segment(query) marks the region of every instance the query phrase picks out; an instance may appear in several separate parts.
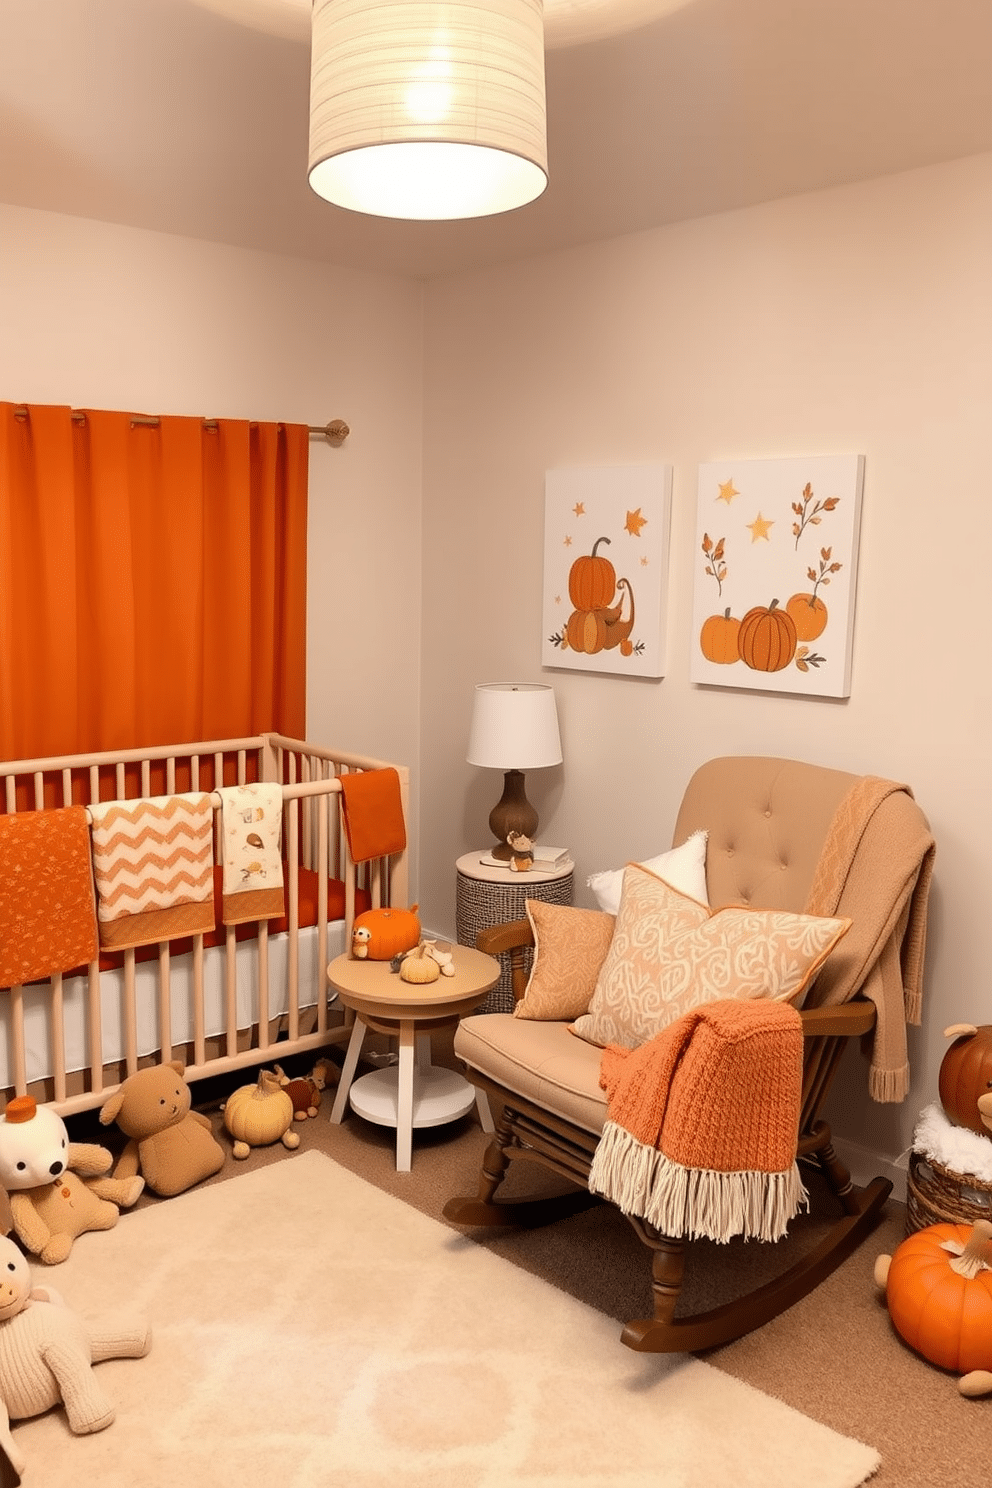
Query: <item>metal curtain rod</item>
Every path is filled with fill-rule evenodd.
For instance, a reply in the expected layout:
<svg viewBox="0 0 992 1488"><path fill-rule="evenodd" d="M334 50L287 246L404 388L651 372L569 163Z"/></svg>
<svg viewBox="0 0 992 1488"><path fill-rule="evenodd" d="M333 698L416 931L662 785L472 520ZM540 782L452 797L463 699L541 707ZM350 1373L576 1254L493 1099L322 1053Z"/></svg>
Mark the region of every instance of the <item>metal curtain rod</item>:
<svg viewBox="0 0 992 1488"><path fill-rule="evenodd" d="M332 419L324 426L308 426L309 435L322 437L335 446L340 446L350 433L350 426L342 419ZM159 427L160 419L155 416L132 416L131 427L138 426ZM208 430L216 430L218 426L218 419L203 419L203 427ZM29 410L26 406L18 406L14 411L16 418L27 418ZM71 410L71 417L74 421L85 422L85 412Z"/></svg>

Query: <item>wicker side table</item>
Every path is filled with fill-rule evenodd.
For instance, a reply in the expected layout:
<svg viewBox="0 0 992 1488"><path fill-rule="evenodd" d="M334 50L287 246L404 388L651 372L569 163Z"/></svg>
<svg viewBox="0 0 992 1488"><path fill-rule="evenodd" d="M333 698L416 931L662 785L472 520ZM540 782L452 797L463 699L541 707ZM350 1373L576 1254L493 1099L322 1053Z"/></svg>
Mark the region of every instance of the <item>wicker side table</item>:
<svg viewBox="0 0 992 1488"><path fill-rule="evenodd" d="M478 933L495 925L526 917L525 901L529 898L560 905L570 905L572 901L574 865L570 861L551 872L516 874L507 869L491 867L479 862L487 849L479 849L457 859L456 927L458 944L475 946ZM512 1012L513 1006L509 955L499 957L502 969L499 981L478 1009L479 1013Z"/></svg>
<svg viewBox="0 0 992 1488"><path fill-rule="evenodd" d="M910 1156L907 1183L907 1206L906 1235L935 1224L969 1224L981 1219L992 1219L992 1184L972 1175L956 1173L914 1149Z"/></svg>

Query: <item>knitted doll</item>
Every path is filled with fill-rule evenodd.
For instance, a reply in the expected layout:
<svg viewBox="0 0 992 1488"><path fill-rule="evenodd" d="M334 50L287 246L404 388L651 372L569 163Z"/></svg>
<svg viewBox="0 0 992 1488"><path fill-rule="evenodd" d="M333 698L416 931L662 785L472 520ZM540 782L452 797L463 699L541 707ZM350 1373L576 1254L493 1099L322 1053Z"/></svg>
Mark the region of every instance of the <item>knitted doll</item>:
<svg viewBox="0 0 992 1488"><path fill-rule="evenodd" d="M114 1421L114 1406L94 1377L91 1366L106 1359L144 1357L151 1345L151 1332L144 1318L129 1315L98 1326L84 1322L51 1287L33 1287L27 1260L11 1239L0 1236L0 1445L18 1474L23 1477L27 1462L11 1433L9 1422L37 1415L63 1403L71 1430L78 1435L102 1430Z"/></svg>

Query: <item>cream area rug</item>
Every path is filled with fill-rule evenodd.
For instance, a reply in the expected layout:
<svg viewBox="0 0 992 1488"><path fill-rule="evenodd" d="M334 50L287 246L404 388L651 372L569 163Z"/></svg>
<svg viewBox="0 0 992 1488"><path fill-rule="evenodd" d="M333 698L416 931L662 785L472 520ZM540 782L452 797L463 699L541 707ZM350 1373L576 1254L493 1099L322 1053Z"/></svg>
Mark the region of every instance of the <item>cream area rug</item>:
<svg viewBox="0 0 992 1488"><path fill-rule="evenodd" d="M151 1352L141 1360L110 1361L94 1366L118 1413L110 1428L89 1437L72 1436L61 1409L13 1427L28 1460L27 1488L145 1488L241 1488L248 1482L295 1488L746 1488L856 1488L878 1468L878 1454L689 1356L639 1356L619 1344L620 1325L346 1171L321 1153L302 1152L223 1182L123 1214L115 1230L81 1236L65 1264L33 1268L86 1317L127 1303L148 1312L154 1332Z"/></svg>

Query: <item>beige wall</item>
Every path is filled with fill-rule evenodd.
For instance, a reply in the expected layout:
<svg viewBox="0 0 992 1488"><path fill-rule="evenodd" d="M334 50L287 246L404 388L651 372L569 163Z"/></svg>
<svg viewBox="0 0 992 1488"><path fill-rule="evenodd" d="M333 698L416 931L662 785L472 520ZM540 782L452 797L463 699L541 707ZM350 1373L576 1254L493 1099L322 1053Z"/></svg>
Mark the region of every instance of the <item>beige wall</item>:
<svg viewBox="0 0 992 1488"><path fill-rule="evenodd" d="M454 927L454 858L489 839L485 818L501 787L496 774L468 767L464 757L473 684L489 680L550 680L557 689L565 758L563 769L528 776L528 789L542 813L541 838L572 847L580 886L590 872L666 848L682 787L694 766L712 754L742 752L795 756L910 782L939 842L924 1027L912 1035L913 1089L902 1108L871 1106L854 1054L831 1112L839 1134L892 1160L908 1147L919 1107L934 1097L946 1023L990 1020L992 805L989 777L992 682L987 635L992 509L988 488L992 323L992 157L982 157L859 186L798 198L432 284L427 297L423 727L421 895L433 923ZM695 482L699 462L724 456L759 457L851 451L866 456L852 695L844 703L694 686L688 682L690 591L695 567ZM540 619L544 471L552 466L667 460L674 468L667 677L659 682L541 670Z"/></svg>
<svg viewBox="0 0 992 1488"><path fill-rule="evenodd" d="M314 439L310 445L308 726L311 736L340 747L419 765L422 290L414 282L0 205L0 399L181 414L281 420L319 425L342 416L353 431L340 449Z"/></svg>

